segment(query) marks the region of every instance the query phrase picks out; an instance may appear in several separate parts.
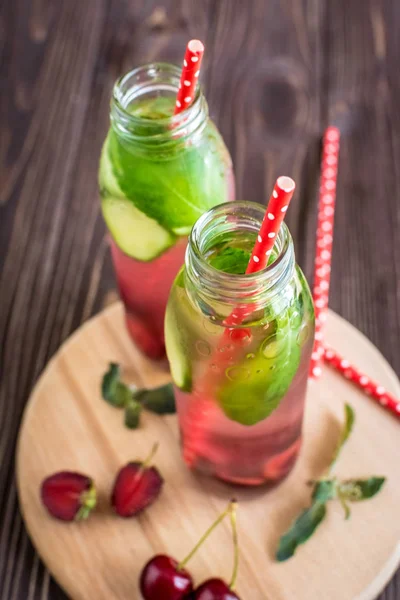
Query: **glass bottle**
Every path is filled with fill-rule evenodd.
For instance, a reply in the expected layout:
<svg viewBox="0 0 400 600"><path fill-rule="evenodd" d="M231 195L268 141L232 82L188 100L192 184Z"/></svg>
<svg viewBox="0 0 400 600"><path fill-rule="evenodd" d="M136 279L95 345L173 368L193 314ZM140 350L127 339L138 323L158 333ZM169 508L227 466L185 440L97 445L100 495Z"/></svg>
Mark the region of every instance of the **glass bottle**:
<svg viewBox="0 0 400 600"><path fill-rule="evenodd" d="M211 209L197 221L190 235L184 266L173 283L167 308L165 327L167 353L174 382L184 458L188 465L227 481L247 485L277 482L287 474L295 463L301 445L302 425L309 367L314 335L314 311L310 291L302 271L296 264L292 239L286 224L282 225L268 266L262 271L249 275L244 274L265 210L261 205L245 202L232 202Z"/></svg>
<svg viewBox="0 0 400 600"><path fill-rule="evenodd" d="M234 198L234 183L230 156L218 131L209 117L207 103L199 86L192 105L175 117L173 113L180 77L180 69L174 65L160 63L139 67L116 81L111 102L111 126L103 146L100 162L99 179L102 212L110 234L112 256L121 297L125 306L128 330L136 343L150 358L162 358L165 352L163 329L164 314L169 291L174 278L183 261L189 232L196 219L212 206Z"/></svg>

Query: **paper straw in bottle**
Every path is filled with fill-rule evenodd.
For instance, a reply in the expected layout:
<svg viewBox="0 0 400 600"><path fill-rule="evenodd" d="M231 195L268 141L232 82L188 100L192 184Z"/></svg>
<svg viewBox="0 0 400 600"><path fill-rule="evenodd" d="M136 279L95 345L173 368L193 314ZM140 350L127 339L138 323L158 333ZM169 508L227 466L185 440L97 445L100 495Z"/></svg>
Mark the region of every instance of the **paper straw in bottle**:
<svg viewBox="0 0 400 600"><path fill-rule="evenodd" d="M193 39L188 42L183 63L182 72L175 107L174 114L178 114L190 106L194 100L204 52L204 44L199 40Z"/></svg>
<svg viewBox="0 0 400 600"><path fill-rule="evenodd" d="M290 178L286 176L280 176L277 180L270 198L264 218L246 270L246 274L250 274L264 269L267 265L281 225L284 219L295 189L295 182Z"/></svg>

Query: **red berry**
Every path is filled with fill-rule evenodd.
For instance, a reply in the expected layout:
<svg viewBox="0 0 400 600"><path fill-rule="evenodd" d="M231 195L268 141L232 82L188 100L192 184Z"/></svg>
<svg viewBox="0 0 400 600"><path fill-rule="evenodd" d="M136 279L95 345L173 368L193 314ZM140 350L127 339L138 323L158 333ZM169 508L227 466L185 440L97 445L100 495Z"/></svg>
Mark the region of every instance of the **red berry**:
<svg viewBox="0 0 400 600"><path fill-rule="evenodd" d="M96 506L96 491L92 479L79 473L65 471L53 474L44 480L41 487L41 497L43 503L51 515L61 520L68 521L78 520L87 518L90 512Z"/></svg>
<svg viewBox="0 0 400 600"><path fill-rule="evenodd" d="M178 562L174 559L166 555L157 555L148 562L141 573L140 582L140 590L145 600L183 600L193 589L193 581L189 572L184 569L178 569Z"/></svg>
<svg viewBox="0 0 400 600"><path fill-rule="evenodd" d="M164 483L163 479L155 467L145 467L142 462L130 462L118 472L114 485L111 500L111 502L117 514L123 517L130 517L136 515L154 502L158 496Z"/></svg>
<svg viewBox="0 0 400 600"><path fill-rule="evenodd" d="M240 600L239 596L231 590L227 584L221 579L214 578L206 581L197 588L193 593L193 600Z"/></svg>

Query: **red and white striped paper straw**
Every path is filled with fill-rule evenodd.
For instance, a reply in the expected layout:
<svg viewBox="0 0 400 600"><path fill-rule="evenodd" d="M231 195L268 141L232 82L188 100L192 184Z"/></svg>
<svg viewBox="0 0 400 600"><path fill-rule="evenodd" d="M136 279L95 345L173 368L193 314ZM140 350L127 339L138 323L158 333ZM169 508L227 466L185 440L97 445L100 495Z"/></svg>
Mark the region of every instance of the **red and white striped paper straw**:
<svg viewBox="0 0 400 600"><path fill-rule="evenodd" d="M279 231L295 189L295 182L290 178L286 176L282 176L277 179L271 196L265 214L248 266L246 270L246 274L250 274L264 269L267 265Z"/></svg>
<svg viewBox="0 0 400 600"><path fill-rule="evenodd" d="M326 362L332 366L338 371L347 379L359 387L364 392L378 402L382 406L386 408L400 419L400 400L397 400L394 396L387 392L383 386L376 382L357 368L331 348L327 347L324 351L324 358Z"/></svg>
<svg viewBox="0 0 400 600"><path fill-rule="evenodd" d="M282 223L285 217L295 189L295 182L290 177L284 176L280 176L276 181L273 191L269 200L263 220L245 273L250 274L261 271L267 266ZM239 307L226 318L225 325L239 325L247 315L247 311L245 307ZM230 329L225 329L225 337L230 335Z"/></svg>
<svg viewBox="0 0 400 600"><path fill-rule="evenodd" d="M315 339L310 368L310 377L317 378L322 374L321 366L323 359L323 327L327 317L330 281L332 247L338 163L340 132L336 127L328 127L324 135L321 168L320 190L319 199L315 266L313 294L315 313Z"/></svg>
<svg viewBox="0 0 400 600"><path fill-rule="evenodd" d="M181 76L174 114L178 114L190 106L194 99L199 76L200 74L201 64L204 52L204 44L199 40L193 39L188 42L186 49Z"/></svg>

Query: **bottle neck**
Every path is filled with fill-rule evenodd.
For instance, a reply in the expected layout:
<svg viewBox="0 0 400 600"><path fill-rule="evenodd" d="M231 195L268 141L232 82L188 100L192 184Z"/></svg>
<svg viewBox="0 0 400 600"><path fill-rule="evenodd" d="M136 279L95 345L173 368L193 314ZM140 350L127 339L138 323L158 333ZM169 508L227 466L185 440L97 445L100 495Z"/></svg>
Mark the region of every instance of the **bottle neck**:
<svg viewBox="0 0 400 600"><path fill-rule="evenodd" d="M225 305L244 305L249 304L259 307L273 301L275 297L282 294L294 277L295 261L293 242L287 226L283 224L278 234L274 248L276 255L274 262L261 271L247 275L230 274L217 270L207 262L206 257L222 235L250 233L256 236L260 229L266 209L259 204L247 202L230 202L215 207L204 214L195 224L191 233L185 259L187 281L190 295L198 296L196 303L206 306L210 303Z"/></svg>
<svg viewBox="0 0 400 600"><path fill-rule="evenodd" d="M113 91L110 116L112 128L119 136L136 145L141 146L148 150L186 142L189 138L192 142L201 135L208 119L208 107L200 86L198 86L193 103L186 109L176 115L154 115L150 118L140 114L140 110L135 110L141 103L155 99L164 98L169 99L172 112L175 104L175 100L180 84L180 69L174 65L163 63L155 63L140 67L128 73L116 82Z"/></svg>

